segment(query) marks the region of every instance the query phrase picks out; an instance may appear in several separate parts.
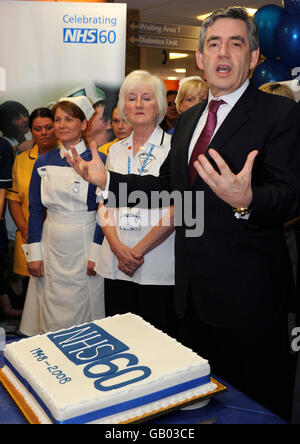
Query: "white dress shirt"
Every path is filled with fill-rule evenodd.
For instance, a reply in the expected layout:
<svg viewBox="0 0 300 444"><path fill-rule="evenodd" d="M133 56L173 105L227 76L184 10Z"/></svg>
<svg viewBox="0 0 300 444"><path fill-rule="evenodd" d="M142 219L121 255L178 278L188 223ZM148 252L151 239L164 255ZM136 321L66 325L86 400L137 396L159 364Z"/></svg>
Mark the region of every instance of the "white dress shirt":
<svg viewBox="0 0 300 444"><path fill-rule="evenodd" d="M205 125L207 119L208 111L208 107L211 100L223 100L227 103L220 105L220 106L217 112L217 123L212 139L215 134L225 119L228 114L239 99L245 91L249 84L249 79L247 79L243 85L233 93L215 98L214 98L209 90L208 102L206 107L201 116L195 129L189 146L188 161L189 162L193 149Z"/></svg>

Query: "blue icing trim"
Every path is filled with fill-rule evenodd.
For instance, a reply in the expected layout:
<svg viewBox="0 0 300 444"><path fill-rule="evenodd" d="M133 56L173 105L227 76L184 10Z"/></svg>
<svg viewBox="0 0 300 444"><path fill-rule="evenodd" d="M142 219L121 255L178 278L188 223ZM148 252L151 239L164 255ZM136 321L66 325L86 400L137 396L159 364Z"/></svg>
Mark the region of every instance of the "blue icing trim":
<svg viewBox="0 0 300 444"><path fill-rule="evenodd" d="M5 362L17 377L38 402L52 421L57 424L81 424L90 422L129 410L149 404L179 393L192 389L210 382L210 375L208 375L162 390L128 401L105 408L101 409L85 414L68 419L64 421L59 421L55 419L47 407L27 381L23 378L6 358Z"/></svg>
<svg viewBox="0 0 300 444"><path fill-rule="evenodd" d="M50 411L45 404L26 379L23 378L20 374L9 361L5 358L4 357L4 361L6 365L7 365L17 378L25 387L29 392L36 400L40 405L45 412L53 422L58 423L54 417L52 415Z"/></svg>
<svg viewBox="0 0 300 444"><path fill-rule="evenodd" d="M129 347L114 337L97 325L93 323L89 323L82 326L74 327L70 329L46 335L64 355L76 365L86 364L91 362L111 356L129 349Z"/></svg>
<svg viewBox="0 0 300 444"><path fill-rule="evenodd" d="M65 424L77 424L89 422L123 412L155 402L160 400L200 386L206 384L210 382L210 376L208 375L203 377L180 384L148 395L118 404L102 409L64 421Z"/></svg>

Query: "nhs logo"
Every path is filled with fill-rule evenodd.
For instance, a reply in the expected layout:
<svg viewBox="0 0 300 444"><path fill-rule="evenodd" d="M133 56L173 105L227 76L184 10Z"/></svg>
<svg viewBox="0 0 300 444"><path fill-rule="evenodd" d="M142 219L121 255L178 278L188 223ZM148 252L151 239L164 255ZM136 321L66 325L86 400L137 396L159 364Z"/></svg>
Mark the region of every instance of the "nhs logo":
<svg viewBox="0 0 300 444"><path fill-rule="evenodd" d="M55 333L48 334L48 337L61 352L70 360L77 365L93 362L100 359L107 358L113 355L129 350L129 347L116 338L111 335L99 326L93 323L90 323L75 327Z"/></svg>
<svg viewBox="0 0 300 444"><path fill-rule="evenodd" d="M63 31L63 39L64 43L97 43L98 39L97 38L97 29L75 28L64 28Z"/></svg>

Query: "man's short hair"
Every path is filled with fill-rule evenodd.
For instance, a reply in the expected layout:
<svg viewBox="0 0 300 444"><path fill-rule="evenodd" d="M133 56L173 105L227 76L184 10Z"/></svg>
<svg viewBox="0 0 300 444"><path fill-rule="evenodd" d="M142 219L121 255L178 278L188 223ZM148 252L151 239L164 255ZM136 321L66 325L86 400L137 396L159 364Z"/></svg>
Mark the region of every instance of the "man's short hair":
<svg viewBox="0 0 300 444"><path fill-rule="evenodd" d="M201 26L200 32L199 36L198 47L201 53L203 52L204 43L207 29L218 19L223 18L228 18L237 19L241 20L245 22L247 27L250 47L251 52L255 50L259 47L259 39L257 26L254 18L250 16L245 8L236 6L231 6L229 7L221 8L216 10L204 20Z"/></svg>
<svg viewBox="0 0 300 444"><path fill-rule="evenodd" d="M103 114L102 118L104 122L109 122L111 119L111 115L114 108L114 105L110 100L106 99L100 99L96 102L95 102L93 106L95 110L99 107L103 107Z"/></svg>

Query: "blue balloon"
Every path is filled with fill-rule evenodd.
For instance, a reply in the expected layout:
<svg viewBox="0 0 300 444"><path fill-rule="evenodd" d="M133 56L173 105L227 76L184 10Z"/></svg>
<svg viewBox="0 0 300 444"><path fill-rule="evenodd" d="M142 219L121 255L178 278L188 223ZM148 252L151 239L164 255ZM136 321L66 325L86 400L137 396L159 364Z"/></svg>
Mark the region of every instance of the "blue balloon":
<svg viewBox="0 0 300 444"><path fill-rule="evenodd" d="M277 52L278 52L276 45L275 34L277 28L284 15L286 14L283 8L279 7L280 6L270 4L262 7L256 11L254 18L257 24L259 35L259 41L261 53L268 58L272 58L278 56Z"/></svg>
<svg viewBox="0 0 300 444"><path fill-rule="evenodd" d="M284 7L287 12L293 14L293 13L300 14L300 0L283 0L282 2Z"/></svg>
<svg viewBox="0 0 300 444"><path fill-rule="evenodd" d="M282 20L278 26L276 33L276 39L278 50L278 55L280 56L280 60L286 65L292 68L295 67L300 66L300 15L295 15L287 14Z"/></svg>
<svg viewBox="0 0 300 444"><path fill-rule="evenodd" d="M257 88L263 84L269 82L289 80L292 78L290 69L288 67L278 60L272 59L267 59L261 63L254 69L252 77L252 81Z"/></svg>

